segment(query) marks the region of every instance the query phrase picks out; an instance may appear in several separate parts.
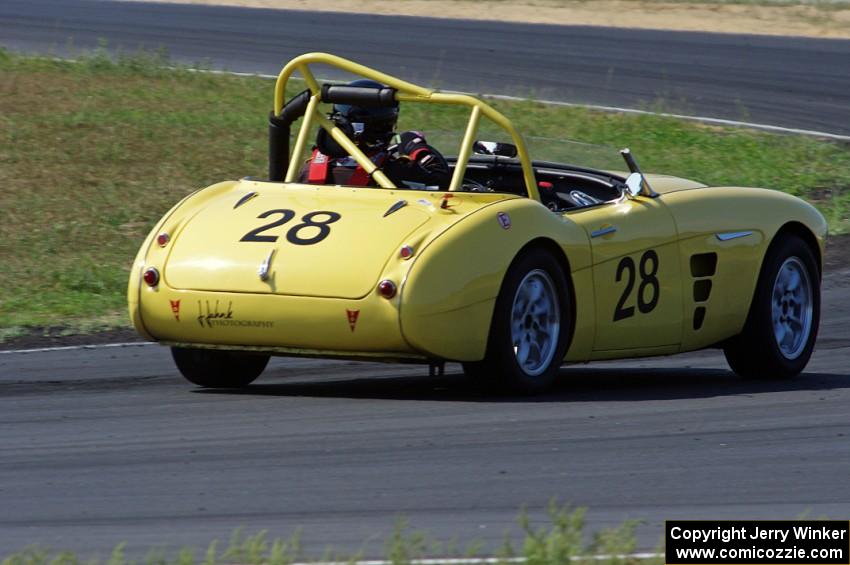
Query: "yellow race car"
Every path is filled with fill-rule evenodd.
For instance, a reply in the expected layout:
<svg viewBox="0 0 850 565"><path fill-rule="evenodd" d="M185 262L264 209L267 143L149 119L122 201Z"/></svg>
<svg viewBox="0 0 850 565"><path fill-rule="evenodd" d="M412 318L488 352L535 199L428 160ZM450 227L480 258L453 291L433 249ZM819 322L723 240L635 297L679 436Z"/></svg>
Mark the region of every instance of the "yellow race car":
<svg viewBox="0 0 850 565"><path fill-rule="evenodd" d="M709 186L676 177L643 174L629 151L623 149L623 173L531 160L525 141L504 116L476 97L432 91L330 54L309 53L290 60L278 77L270 126L270 180L243 179L223 182L189 194L160 220L143 243L131 270L128 293L129 313L140 335L171 347L177 367L190 382L207 387L243 387L259 377L271 355L324 357L428 364L436 373L446 361L461 362L466 372L485 383L538 392L552 383L564 363L670 354L722 346L733 371L746 376L785 377L801 373L812 353L819 323L821 269L827 226L821 214L806 202L775 190ZM378 108L401 104L445 104L469 108L469 117L456 158L447 160L451 176L448 187L398 187L352 139L352 130L327 117L326 103ZM303 166L316 132L333 142L368 176L371 187L303 183ZM312 68L324 64L380 84L365 86L319 84ZM308 89L285 102L286 85L297 70ZM476 140L484 124L505 134L500 144ZM290 125L301 120L290 152Z"/></svg>

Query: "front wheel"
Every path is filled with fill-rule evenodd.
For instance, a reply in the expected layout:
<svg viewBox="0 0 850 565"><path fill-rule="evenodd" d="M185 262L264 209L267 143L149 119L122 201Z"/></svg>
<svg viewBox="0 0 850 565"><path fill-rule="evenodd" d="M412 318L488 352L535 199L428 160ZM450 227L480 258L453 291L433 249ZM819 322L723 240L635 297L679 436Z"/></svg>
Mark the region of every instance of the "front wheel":
<svg viewBox="0 0 850 565"><path fill-rule="evenodd" d="M480 362L463 364L465 372L480 382L494 383L518 392L539 392L550 386L556 378L568 345L573 313L568 280L558 261L548 252L534 248L518 258L510 268L504 280L496 302L485 359Z"/></svg>
<svg viewBox="0 0 850 565"><path fill-rule="evenodd" d="M748 377L785 378L797 375L804 369L811 356L817 335L820 313L820 280L818 263L810 247L798 236L787 236L770 247L764 262L744 330L723 349L729 365L737 374Z"/></svg>
<svg viewBox="0 0 850 565"><path fill-rule="evenodd" d="M174 361L183 376L192 383L206 388L240 388L248 385L261 375L269 360L268 355L219 350L172 347L171 350Z"/></svg>

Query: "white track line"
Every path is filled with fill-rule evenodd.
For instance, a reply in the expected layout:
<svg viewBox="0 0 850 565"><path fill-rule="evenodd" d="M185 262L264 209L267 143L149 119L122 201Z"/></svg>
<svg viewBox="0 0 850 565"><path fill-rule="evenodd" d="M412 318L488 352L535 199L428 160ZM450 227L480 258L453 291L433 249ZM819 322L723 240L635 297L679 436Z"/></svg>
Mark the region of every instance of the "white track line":
<svg viewBox="0 0 850 565"><path fill-rule="evenodd" d="M514 101L531 101L546 105L580 108L611 113L623 113L628 114L656 116L710 124L752 129L784 134L800 135L823 138L837 141L850 142L850 136L812 130L794 128L717 118L660 112L621 107L548 100L542 100L506 95L481 93L477 94L460 91L445 90L444 93L464 94L497 100ZM254 77L272 80L277 79L278 75L260 73L242 72L208 69L182 69L178 67L166 67L173 70L185 70L192 72L236 76L241 77ZM53 58L53 60L72 62L79 62L74 59ZM333 82L321 77L317 80Z"/></svg>
<svg viewBox="0 0 850 565"><path fill-rule="evenodd" d="M708 124L753 129L778 133L800 135L830 139L830 140L850 142L850 136L812 130L793 128L748 122L725 119L660 112L621 107L548 100L539 100L507 95L481 93L477 95L488 99L511 101L530 101L546 105L579 108L612 113L619 113L665 117ZM214 70L188 69L193 72L198 72L229 75L243 77L256 77L266 79L276 79L278 75ZM468 92L445 90L446 93L476 95ZM318 79L324 82L328 79Z"/></svg>
<svg viewBox="0 0 850 565"><path fill-rule="evenodd" d="M755 129L779 133L801 135L825 138L833 140L850 142L850 136L818 131L792 128L717 118L648 111L629 108L588 104L583 104L546 100L532 100L531 101L547 105L582 108L613 113L621 113L656 116L712 124ZM530 99L506 95L482 94L481 97L499 100L518 101L526 101Z"/></svg>
<svg viewBox="0 0 850 565"><path fill-rule="evenodd" d="M487 565L510 564L523 564L527 562L527 558L521 557L505 558L487 557L483 558L443 558L413 559L408 562L412 565ZM661 558L665 557L663 553L633 553L624 555L608 555L576 556L572 557L571 561L578 561L590 559L595 561L632 559L643 560ZM362 560L358 561L307 562L297 562L292 565L392 565L394 561L382 560Z"/></svg>
<svg viewBox="0 0 850 565"><path fill-rule="evenodd" d="M48 347L40 348L9 350L4 350L0 351L0 355L9 354L20 354L35 353L76 350L109 348L130 347L138 347L142 346L155 345L155 342L125 342L121 343L95 344L89 344L70 346Z"/></svg>

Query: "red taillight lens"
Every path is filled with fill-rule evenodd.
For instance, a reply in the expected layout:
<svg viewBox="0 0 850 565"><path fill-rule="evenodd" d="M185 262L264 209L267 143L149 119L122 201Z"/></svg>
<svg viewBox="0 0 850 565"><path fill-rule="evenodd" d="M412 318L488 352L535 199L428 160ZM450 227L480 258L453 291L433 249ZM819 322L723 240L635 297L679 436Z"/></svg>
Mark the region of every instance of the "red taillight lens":
<svg viewBox="0 0 850 565"><path fill-rule="evenodd" d="M143 279L146 284L151 287L155 287L159 281L159 273L157 269L152 266L144 271L143 275Z"/></svg>
<svg viewBox="0 0 850 565"><path fill-rule="evenodd" d="M389 280L384 280L379 283L377 289L379 294L383 297L387 299L391 299L396 295L397 291L396 284Z"/></svg>
<svg viewBox="0 0 850 565"><path fill-rule="evenodd" d="M163 247L169 242L170 238L171 237L167 234L169 233L161 232L157 237L157 242L159 246Z"/></svg>
<svg viewBox="0 0 850 565"><path fill-rule="evenodd" d="M407 245L404 245L400 250L400 256L404 259L409 259L413 256L414 252L414 250L411 246Z"/></svg>

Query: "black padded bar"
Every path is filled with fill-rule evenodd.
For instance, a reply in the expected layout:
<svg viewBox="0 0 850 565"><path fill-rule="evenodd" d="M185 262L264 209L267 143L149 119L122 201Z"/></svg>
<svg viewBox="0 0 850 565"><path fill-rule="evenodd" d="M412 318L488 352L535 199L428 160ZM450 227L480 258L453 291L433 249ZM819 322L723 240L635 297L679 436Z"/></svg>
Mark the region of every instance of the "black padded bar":
<svg viewBox="0 0 850 565"><path fill-rule="evenodd" d="M271 113L269 117L269 180L273 182L282 182L286 175L288 169L289 159L289 152L290 124L276 117Z"/></svg>
<svg viewBox="0 0 850 565"><path fill-rule="evenodd" d="M271 112L269 118L269 180L282 183L288 170L289 160L290 125L297 119L303 116L311 96L310 90L307 89L290 99L277 117Z"/></svg>
<svg viewBox="0 0 850 565"><path fill-rule="evenodd" d="M323 84L321 91L321 98L322 102L337 104L346 104L350 105L370 108L385 107L392 107L397 104L395 97L396 90L388 87L381 88L377 88L342 85L335 85Z"/></svg>
<svg viewBox="0 0 850 565"><path fill-rule="evenodd" d="M288 101L279 114L278 119L283 120L288 125L304 115L306 109L311 97L311 93L309 89L306 89L295 96Z"/></svg>

